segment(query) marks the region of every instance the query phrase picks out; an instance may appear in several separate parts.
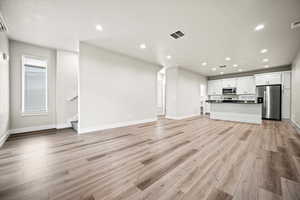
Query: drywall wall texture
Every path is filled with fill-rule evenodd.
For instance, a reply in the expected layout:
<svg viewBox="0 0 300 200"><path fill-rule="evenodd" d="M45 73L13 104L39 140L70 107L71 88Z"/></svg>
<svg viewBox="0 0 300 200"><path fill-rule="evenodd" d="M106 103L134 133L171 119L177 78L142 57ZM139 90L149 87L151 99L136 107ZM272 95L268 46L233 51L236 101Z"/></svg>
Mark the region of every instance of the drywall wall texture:
<svg viewBox="0 0 300 200"><path fill-rule="evenodd" d="M299 105L300 97L300 51L299 51L297 56L293 63L292 68L292 97L291 116L292 120L300 129L300 103Z"/></svg>
<svg viewBox="0 0 300 200"><path fill-rule="evenodd" d="M56 72L56 118L57 128L65 128L71 126L70 121L76 119L78 104L78 99L75 97L78 96L78 79L79 61L79 57L78 53L67 51L57 50L57 54L56 59L57 57Z"/></svg>
<svg viewBox="0 0 300 200"><path fill-rule="evenodd" d="M87 132L120 126L148 121L152 121L156 119L156 109L157 73L160 67L153 64L147 63L130 57L106 50L84 43L80 43L79 70L79 133Z"/></svg>
<svg viewBox="0 0 300 200"><path fill-rule="evenodd" d="M3 60L3 56L0 55L0 144L4 141L9 129L9 62L8 58ZM8 57L9 53L9 44L7 36L3 33L1 31L0 36L0 53L5 53Z"/></svg>
<svg viewBox="0 0 300 200"><path fill-rule="evenodd" d="M168 68L166 71L166 112L166 117L169 118L176 118L177 116L177 90L178 68L174 68L176 67L172 68Z"/></svg>
<svg viewBox="0 0 300 200"><path fill-rule="evenodd" d="M10 128L12 133L51 128L55 128L55 118L56 84L56 50L33 45L17 41L10 40L10 102ZM48 113L40 115L22 115L22 55L32 56L47 59L48 90Z"/></svg>
<svg viewBox="0 0 300 200"><path fill-rule="evenodd" d="M170 68L166 70L166 112L166 116L170 118L179 119L199 115L200 113L200 106L201 102L200 93L200 87L202 84L204 88L206 88L207 82L207 78L194 72L183 69L178 67L173 67L175 68Z"/></svg>

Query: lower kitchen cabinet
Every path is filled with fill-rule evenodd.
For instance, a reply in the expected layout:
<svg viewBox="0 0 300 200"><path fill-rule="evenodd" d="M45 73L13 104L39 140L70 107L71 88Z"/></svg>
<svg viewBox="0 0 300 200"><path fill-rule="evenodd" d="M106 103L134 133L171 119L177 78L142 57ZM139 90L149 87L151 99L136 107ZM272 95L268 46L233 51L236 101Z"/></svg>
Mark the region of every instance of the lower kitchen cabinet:
<svg viewBox="0 0 300 200"><path fill-rule="evenodd" d="M291 89L289 88L284 88L286 89L282 89L282 117L284 119L290 119L291 102Z"/></svg>

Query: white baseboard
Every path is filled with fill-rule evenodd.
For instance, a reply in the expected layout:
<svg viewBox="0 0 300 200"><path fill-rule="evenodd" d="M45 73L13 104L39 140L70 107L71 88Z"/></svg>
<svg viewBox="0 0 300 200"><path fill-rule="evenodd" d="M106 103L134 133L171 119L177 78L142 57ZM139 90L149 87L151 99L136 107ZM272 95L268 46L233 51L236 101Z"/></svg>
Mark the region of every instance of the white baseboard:
<svg viewBox="0 0 300 200"><path fill-rule="evenodd" d="M9 130L9 133L12 134L24 133L27 132L38 131L50 129L56 128L56 125L41 125L43 126L39 126L29 127L21 128Z"/></svg>
<svg viewBox="0 0 300 200"><path fill-rule="evenodd" d="M298 124L292 117L291 121L292 123L295 127L295 129L296 127L298 132L300 135L300 124Z"/></svg>
<svg viewBox="0 0 300 200"><path fill-rule="evenodd" d="M56 125L56 129L61 129L73 127L71 125L71 123L64 123L62 124L58 124Z"/></svg>
<svg viewBox="0 0 300 200"><path fill-rule="evenodd" d="M176 116L166 116L165 118L169 119L180 120L193 117L200 116L200 114L192 114L193 115L178 116L180 117Z"/></svg>
<svg viewBox="0 0 300 200"><path fill-rule="evenodd" d="M151 119L137 120L131 121L121 122L110 124L99 126L87 128L79 128L78 133L81 134L92 132L104 130L109 129L123 127L133 125L144 123L156 121L158 119L156 118L149 118Z"/></svg>
<svg viewBox="0 0 300 200"><path fill-rule="evenodd" d="M166 115L165 118L167 119L171 119L176 120L179 119L175 116L172 116Z"/></svg>
<svg viewBox="0 0 300 200"><path fill-rule="evenodd" d="M9 136L9 132L7 131L0 139L0 148L1 148Z"/></svg>

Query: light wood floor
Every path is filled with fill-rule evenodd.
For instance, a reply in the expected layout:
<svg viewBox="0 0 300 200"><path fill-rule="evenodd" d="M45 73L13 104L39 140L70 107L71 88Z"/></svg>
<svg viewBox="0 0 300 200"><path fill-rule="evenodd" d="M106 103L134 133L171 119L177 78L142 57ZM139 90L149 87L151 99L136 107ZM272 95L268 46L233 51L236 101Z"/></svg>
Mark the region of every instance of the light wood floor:
<svg viewBox="0 0 300 200"><path fill-rule="evenodd" d="M292 126L287 122L264 121L262 126L257 125L210 120L205 117L197 117L179 121L162 119L156 122L76 136L71 130L64 130L40 136L17 138L13 138L0 149L0 199L24 199L32 200L55 199L72 200L83 199L90 200L107 199L118 200L122 199L131 200L145 199L162 200L192 200L196 199L221 200L300 200L300 136Z"/></svg>

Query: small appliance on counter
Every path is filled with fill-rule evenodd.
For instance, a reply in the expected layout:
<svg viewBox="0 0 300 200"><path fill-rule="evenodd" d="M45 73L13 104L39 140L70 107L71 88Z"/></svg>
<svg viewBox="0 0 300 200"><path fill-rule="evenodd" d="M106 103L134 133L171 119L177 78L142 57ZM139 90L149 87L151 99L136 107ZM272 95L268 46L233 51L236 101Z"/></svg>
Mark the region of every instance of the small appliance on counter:
<svg viewBox="0 0 300 200"><path fill-rule="evenodd" d="M225 95L236 95L236 88L223 88L222 90L222 94Z"/></svg>

